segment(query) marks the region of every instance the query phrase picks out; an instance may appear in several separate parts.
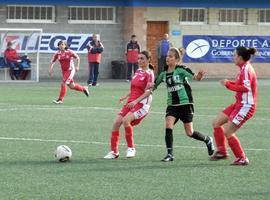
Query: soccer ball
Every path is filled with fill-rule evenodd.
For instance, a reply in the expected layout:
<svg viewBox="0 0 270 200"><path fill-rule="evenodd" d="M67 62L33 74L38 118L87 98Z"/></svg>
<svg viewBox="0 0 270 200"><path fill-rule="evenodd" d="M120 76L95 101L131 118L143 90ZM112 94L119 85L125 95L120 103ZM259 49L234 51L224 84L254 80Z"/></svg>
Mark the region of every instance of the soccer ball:
<svg viewBox="0 0 270 200"><path fill-rule="evenodd" d="M57 147L55 151L55 155L56 159L60 162L65 162L70 160L72 156L72 152L70 148L68 146L64 145L61 145Z"/></svg>

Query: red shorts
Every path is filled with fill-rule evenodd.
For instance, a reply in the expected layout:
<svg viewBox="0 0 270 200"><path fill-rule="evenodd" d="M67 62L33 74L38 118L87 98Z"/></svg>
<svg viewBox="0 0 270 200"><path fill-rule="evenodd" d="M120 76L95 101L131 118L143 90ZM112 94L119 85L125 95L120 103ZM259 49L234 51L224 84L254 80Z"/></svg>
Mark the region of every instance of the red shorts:
<svg viewBox="0 0 270 200"><path fill-rule="evenodd" d="M230 118L228 119L238 127L240 128L244 123L254 115L255 111L255 106L253 105L234 104L233 104L231 104L231 105L224 109L223 112L225 114Z"/></svg>
<svg viewBox="0 0 270 200"><path fill-rule="evenodd" d="M62 77L63 75L62 82L66 84L70 84L74 82L73 79L73 78L75 74L75 69L71 69L73 70L62 71Z"/></svg>
<svg viewBox="0 0 270 200"><path fill-rule="evenodd" d="M150 108L150 106L149 105L145 105L141 103L136 104L132 109L131 107L131 109L127 107L127 104L123 106L123 107L119 113L117 114L120 115L123 117L124 117L130 112L134 114L135 118L136 119L131 122L132 127L133 126L138 125L144 118L148 113Z"/></svg>

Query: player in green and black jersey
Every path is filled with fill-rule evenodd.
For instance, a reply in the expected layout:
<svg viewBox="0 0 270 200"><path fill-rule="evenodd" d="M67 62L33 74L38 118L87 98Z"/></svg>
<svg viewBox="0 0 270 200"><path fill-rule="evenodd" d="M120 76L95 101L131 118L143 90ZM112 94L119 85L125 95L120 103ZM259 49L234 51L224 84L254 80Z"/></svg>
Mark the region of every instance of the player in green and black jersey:
<svg viewBox="0 0 270 200"><path fill-rule="evenodd" d="M212 155L214 151L214 147L212 138L208 136L204 136L202 133L193 130L193 122L192 124L194 110L193 106L193 102L192 91L188 81L188 79L192 79L200 81L203 77L205 73L202 70L195 74L188 68L184 66L179 64L181 59L182 53L176 48L170 48L166 59L167 65L162 73L156 78L154 89L156 89L161 82L165 82L167 87L168 97L167 101L166 120L166 124L165 139L167 150L167 155L161 160L166 162L174 160L173 153L173 128L179 119L183 122L186 134L194 139L199 140L205 142L208 149L208 154Z"/></svg>

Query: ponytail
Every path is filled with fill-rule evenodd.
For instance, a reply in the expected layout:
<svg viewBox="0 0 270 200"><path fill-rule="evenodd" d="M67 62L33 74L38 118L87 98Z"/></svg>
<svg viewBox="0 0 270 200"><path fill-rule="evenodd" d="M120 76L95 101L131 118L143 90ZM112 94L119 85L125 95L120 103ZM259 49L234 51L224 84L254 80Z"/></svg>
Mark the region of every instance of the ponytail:
<svg viewBox="0 0 270 200"><path fill-rule="evenodd" d="M251 56L254 56L257 50L253 47L249 47L249 48L242 46L238 47L237 46L236 51L237 55L242 57L244 61L246 61L250 60Z"/></svg>

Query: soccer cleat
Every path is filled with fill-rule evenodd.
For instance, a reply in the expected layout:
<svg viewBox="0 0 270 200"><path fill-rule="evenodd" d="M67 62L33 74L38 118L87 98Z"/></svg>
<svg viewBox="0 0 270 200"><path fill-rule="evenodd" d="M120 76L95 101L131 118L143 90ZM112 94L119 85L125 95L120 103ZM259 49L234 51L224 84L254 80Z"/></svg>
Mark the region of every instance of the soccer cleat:
<svg viewBox="0 0 270 200"><path fill-rule="evenodd" d="M228 159L229 155L227 153L223 154L225 153L219 153L221 152L218 151L214 152L214 153L210 158L211 161L215 161L223 159Z"/></svg>
<svg viewBox="0 0 270 200"><path fill-rule="evenodd" d="M244 166L249 164L249 161L247 157L246 158L240 157L241 158L236 158L236 160L230 164L233 166Z"/></svg>
<svg viewBox="0 0 270 200"><path fill-rule="evenodd" d="M215 147L214 146L212 137L207 136L209 137L209 140L206 144L208 150L208 154L209 156L213 155L214 151L215 151Z"/></svg>
<svg viewBox="0 0 270 200"><path fill-rule="evenodd" d="M92 83L92 86L99 86L99 83Z"/></svg>
<svg viewBox="0 0 270 200"><path fill-rule="evenodd" d="M174 161L174 156L170 154L167 154L161 161L165 162Z"/></svg>
<svg viewBox="0 0 270 200"><path fill-rule="evenodd" d="M136 152L135 148L128 148L126 152L126 158L131 158L135 157Z"/></svg>
<svg viewBox="0 0 270 200"><path fill-rule="evenodd" d="M53 103L56 104L62 104L64 102L62 100L58 99L57 100L53 100Z"/></svg>
<svg viewBox="0 0 270 200"><path fill-rule="evenodd" d="M104 159L117 159L119 157L119 153L117 153L117 154L112 151L111 151L106 155L105 154Z"/></svg>
<svg viewBox="0 0 270 200"><path fill-rule="evenodd" d="M84 91L83 89L84 94L88 97L89 96L89 92L88 87L84 87Z"/></svg>

